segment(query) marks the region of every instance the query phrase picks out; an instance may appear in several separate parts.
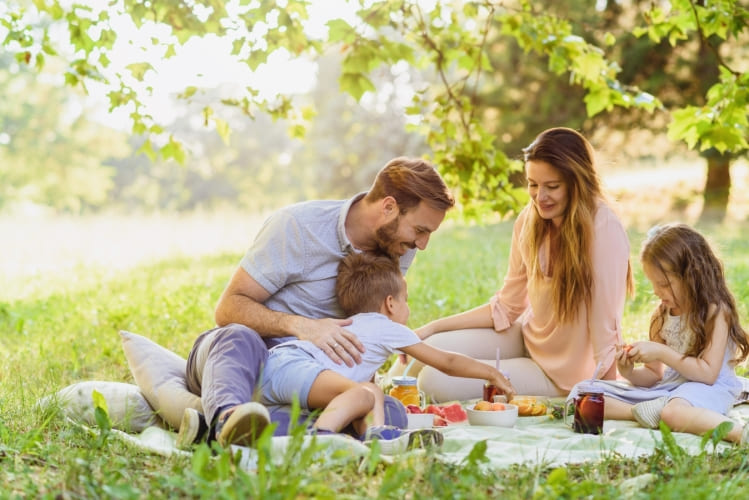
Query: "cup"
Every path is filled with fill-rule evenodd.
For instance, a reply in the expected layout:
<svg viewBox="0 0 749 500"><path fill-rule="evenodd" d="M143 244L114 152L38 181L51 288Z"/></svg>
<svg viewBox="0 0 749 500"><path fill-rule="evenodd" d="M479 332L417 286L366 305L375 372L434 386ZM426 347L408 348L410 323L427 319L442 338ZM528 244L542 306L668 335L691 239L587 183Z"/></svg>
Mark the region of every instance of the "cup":
<svg viewBox="0 0 749 500"><path fill-rule="evenodd" d="M397 376L392 378L393 387L389 390L389 395L401 401L404 406L408 405L421 406L421 402L425 400L423 392L419 391L417 387L417 381L416 377L404 376Z"/></svg>
<svg viewBox="0 0 749 500"><path fill-rule="evenodd" d="M601 434L603 426L604 416L604 394L593 384L579 384L577 397L567 400L564 410L564 422L571 426L574 432L589 434Z"/></svg>
<svg viewBox="0 0 749 500"><path fill-rule="evenodd" d="M495 396L505 395L502 389L488 382L486 382L483 387L483 400L490 402L494 402Z"/></svg>

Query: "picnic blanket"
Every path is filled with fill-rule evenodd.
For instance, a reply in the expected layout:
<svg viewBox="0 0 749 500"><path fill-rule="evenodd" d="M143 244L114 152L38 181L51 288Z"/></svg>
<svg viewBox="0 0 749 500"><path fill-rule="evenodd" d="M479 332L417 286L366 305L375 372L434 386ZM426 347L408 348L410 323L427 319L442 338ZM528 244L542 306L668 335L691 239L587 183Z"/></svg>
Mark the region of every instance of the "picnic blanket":
<svg viewBox="0 0 749 500"><path fill-rule="evenodd" d="M113 435L138 448L163 455L186 453L176 448L176 433L185 407L202 408L199 397L187 391L184 377L186 360L175 353L138 334L121 330L122 346L136 384L119 382L89 381L75 383L40 401L40 406L57 403L69 419L95 432L94 400L105 401L113 427ZM439 428L445 438L437 456L448 463L461 463L477 443L486 441L487 467L500 468L518 464L554 466L600 460L613 454L625 457L651 455L663 441L660 432L642 428L633 421L605 421L602 435L575 434L563 421L542 417L520 417L513 428L474 426L464 423ZM357 440L344 435L317 436L317 440L328 445L319 449L327 461L365 457L370 454L370 448ZM673 433L676 443L692 455L701 452L701 437L683 433ZM744 403L733 407L728 416L741 423L749 423L749 379L741 379L746 383ZM273 436L272 450L273 458L282 461L291 438L287 436ZM243 450L242 466L253 469L256 455L254 450L247 448ZM719 443L718 450L731 444ZM399 457L384 457L396 461Z"/></svg>
<svg viewBox="0 0 749 500"><path fill-rule="evenodd" d="M481 441L486 441L487 468L500 469L517 464L552 467L575 463L594 462L613 456L632 458L651 455L663 442L661 431L642 428L636 422L605 420L602 435L592 435L575 433L565 424L548 416L534 417L520 417L513 428L453 424L439 429L444 434L444 442L435 457L446 462L458 464L464 461L475 445ZM139 448L164 455L189 453L177 449L175 445L176 433L157 426L151 426L137 434L115 431L118 437ZM370 449L362 443L347 436L326 435L315 438L326 445L319 450L325 461L336 460L357 459L370 455ZM672 433L676 443L690 454L699 454L702 450L700 436L683 433ZM280 461L283 457L291 438L287 436L272 437L272 456ZM742 404L734 408L729 415L738 422L749 423L749 404ZM243 447L242 466L250 470L255 467L256 459L255 450ZM717 447L718 451L734 445L722 441ZM399 456L385 457L386 461L398 460ZM411 453L424 453L420 449ZM311 436L304 439L310 441Z"/></svg>

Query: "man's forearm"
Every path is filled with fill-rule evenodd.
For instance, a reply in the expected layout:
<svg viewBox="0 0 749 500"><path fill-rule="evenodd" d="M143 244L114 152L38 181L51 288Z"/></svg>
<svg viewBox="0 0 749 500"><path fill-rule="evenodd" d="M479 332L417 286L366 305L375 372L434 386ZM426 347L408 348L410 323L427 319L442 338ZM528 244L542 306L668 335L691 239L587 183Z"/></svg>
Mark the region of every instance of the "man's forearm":
<svg viewBox="0 0 749 500"><path fill-rule="evenodd" d="M221 301L216 309L215 320L218 326L223 326L232 323L242 324L254 330L262 337L277 337L298 336L299 323L303 318L295 315L271 310L262 304L243 296L234 295Z"/></svg>

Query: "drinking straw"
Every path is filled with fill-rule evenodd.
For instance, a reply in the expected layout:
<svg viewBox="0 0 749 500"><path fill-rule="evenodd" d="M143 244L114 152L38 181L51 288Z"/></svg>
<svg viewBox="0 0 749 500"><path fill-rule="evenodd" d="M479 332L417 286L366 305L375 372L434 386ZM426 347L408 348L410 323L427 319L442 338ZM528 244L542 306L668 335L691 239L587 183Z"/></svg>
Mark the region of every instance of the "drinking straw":
<svg viewBox="0 0 749 500"><path fill-rule="evenodd" d="M500 369L500 347L497 347L496 350L496 368L498 372Z"/></svg>
<svg viewBox="0 0 749 500"><path fill-rule="evenodd" d="M417 359L413 358L411 360L406 367L403 373L402 377L406 377L408 372Z"/></svg>
<svg viewBox="0 0 749 500"><path fill-rule="evenodd" d="M599 361L598 363L591 379L591 381L597 379L602 366L602 361Z"/></svg>

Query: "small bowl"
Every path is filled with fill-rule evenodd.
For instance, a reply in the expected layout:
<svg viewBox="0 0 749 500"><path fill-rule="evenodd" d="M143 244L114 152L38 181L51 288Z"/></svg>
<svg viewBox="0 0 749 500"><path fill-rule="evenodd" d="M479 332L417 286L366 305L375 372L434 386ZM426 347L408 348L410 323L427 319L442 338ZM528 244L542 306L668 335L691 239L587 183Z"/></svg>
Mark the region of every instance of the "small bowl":
<svg viewBox="0 0 749 500"><path fill-rule="evenodd" d="M466 411L468 416L468 420L471 425L488 426L513 427L517 421L518 415L518 406L511 404L505 404L505 410L475 410L473 405L467 406Z"/></svg>
<svg viewBox="0 0 749 500"><path fill-rule="evenodd" d="M413 429L432 428L434 424L434 414L428 413L416 414L418 413L408 413L407 416L408 421L407 426L408 429Z"/></svg>

